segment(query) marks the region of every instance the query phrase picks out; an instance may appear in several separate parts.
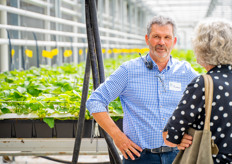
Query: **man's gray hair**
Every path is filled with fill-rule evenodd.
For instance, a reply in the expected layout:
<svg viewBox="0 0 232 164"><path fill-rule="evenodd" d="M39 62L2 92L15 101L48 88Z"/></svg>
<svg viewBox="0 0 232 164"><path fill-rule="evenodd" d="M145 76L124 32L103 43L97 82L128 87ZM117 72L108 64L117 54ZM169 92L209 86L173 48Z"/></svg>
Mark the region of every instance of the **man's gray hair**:
<svg viewBox="0 0 232 164"><path fill-rule="evenodd" d="M176 36L176 27L177 29L176 24L175 22L172 18L163 16L161 15L157 15L159 16L154 16L150 22L148 23L147 28L147 32L148 38L151 32L151 28L153 24L156 24L161 26L168 25L168 24L172 25L173 29L173 36Z"/></svg>

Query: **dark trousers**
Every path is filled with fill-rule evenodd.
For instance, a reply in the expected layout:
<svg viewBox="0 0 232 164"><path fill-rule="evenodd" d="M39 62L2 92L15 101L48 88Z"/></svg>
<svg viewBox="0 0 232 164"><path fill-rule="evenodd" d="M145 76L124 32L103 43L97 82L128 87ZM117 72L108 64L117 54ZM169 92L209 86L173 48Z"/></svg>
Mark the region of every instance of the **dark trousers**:
<svg viewBox="0 0 232 164"><path fill-rule="evenodd" d="M170 151L172 152L158 153L154 153L148 152L144 150L141 152L141 156L139 157L138 158L136 155L135 160L131 160L130 158L127 159L123 158L123 164L172 164L172 163L176 156L179 151L179 150L175 149L177 150Z"/></svg>

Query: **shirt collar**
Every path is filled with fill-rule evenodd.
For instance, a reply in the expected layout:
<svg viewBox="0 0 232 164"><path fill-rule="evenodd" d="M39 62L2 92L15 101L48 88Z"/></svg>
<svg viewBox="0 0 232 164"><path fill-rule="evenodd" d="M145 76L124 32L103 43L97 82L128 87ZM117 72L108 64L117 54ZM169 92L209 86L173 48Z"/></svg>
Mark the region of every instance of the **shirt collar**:
<svg viewBox="0 0 232 164"><path fill-rule="evenodd" d="M146 60L149 62L150 61L152 61L153 65L153 70L154 68L158 69L158 67L156 63L152 60L149 54L149 52L146 56ZM170 58L166 66L165 70L169 70L173 64L173 60L171 55L170 54Z"/></svg>

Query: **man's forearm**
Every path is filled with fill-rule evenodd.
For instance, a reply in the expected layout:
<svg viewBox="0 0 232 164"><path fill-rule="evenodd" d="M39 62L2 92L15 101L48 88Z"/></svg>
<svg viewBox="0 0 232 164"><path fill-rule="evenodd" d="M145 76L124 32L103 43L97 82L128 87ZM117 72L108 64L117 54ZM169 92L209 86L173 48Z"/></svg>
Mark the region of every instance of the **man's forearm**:
<svg viewBox="0 0 232 164"><path fill-rule="evenodd" d="M94 118L103 129L111 136L114 141L115 144L121 152L127 160L129 155L131 159L135 159L134 154L139 157L140 155L139 151L142 152L142 148L140 147L129 139L118 127L111 118L107 112L101 112L97 113L93 113L93 116Z"/></svg>
<svg viewBox="0 0 232 164"><path fill-rule="evenodd" d="M118 136L116 135L120 135L121 132L122 134L122 132L111 118L107 112L100 112L98 113L94 113L92 114L94 118L101 127L113 138Z"/></svg>

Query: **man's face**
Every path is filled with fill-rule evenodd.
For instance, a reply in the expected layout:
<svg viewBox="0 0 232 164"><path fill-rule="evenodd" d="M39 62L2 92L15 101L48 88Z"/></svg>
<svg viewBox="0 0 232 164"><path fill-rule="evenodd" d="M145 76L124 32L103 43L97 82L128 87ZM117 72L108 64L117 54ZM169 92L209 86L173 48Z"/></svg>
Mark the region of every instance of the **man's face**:
<svg viewBox="0 0 232 164"><path fill-rule="evenodd" d="M156 24L153 24L151 30L150 34L148 37L147 35L145 36L146 44L149 46L150 52L151 57L156 60L169 59L169 58L171 51L175 45L176 43L176 37L173 36L173 30L172 25L167 24L169 25L160 26Z"/></svg>

